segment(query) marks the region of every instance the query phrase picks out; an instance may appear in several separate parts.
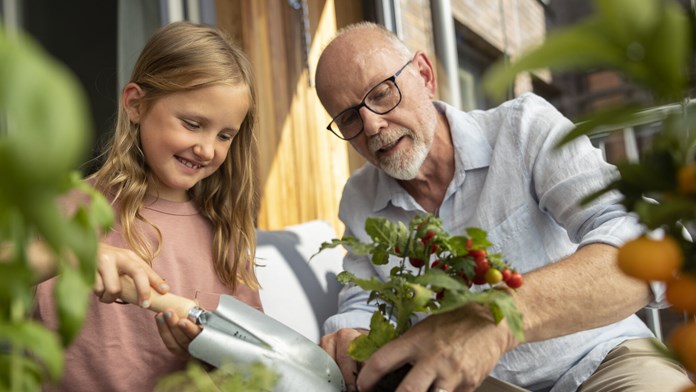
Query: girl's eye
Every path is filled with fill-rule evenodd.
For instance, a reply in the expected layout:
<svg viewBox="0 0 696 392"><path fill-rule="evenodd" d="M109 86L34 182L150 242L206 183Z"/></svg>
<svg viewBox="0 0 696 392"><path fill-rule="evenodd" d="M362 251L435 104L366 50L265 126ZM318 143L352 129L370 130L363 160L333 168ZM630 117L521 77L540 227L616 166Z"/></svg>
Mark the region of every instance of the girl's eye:
<svg viewBox="0 0 696 392"><path fill-rule="evenodd" d="M188 120L182 120L186 128L194 130L200 128L200 125L196 122Z"/></svg>
<svg viewBox="0 0 696 392"><path fill-rule="evenodd" d="M235 136L228 133L220 133L218 136L218 138L222 141L231 141L234 137Z"/></svg>

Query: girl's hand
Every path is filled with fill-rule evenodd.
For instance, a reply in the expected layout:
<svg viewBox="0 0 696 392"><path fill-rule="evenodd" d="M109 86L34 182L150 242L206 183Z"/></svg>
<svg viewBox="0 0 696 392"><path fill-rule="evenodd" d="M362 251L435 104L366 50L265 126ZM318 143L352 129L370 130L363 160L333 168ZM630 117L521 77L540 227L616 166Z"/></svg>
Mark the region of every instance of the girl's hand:
<svg viewBox="0 0 696 392"><path fill-rule="evenodd" d="M134 252L128 249L115 247L100 242L98 252L97 274L94 289L95 294L103 303L111 303L121 298L123 289L120 278L124 275L130 277L134 284L137 296L137 304L145 308L151 307L151 288L155 288L158 293L163 294L168 293L169 287L165 281L141 258Z"/></svg>
<svg viewBox="0 0 696 392"><path fill-rule="evenodd" d="M202 330L200 327L187 318L179 316L173 308L168 308L163 312L158 313L155 318L156 319L157 327L163 342L169 351L181 358L190 358L188 347L190 343Z"/></svg>

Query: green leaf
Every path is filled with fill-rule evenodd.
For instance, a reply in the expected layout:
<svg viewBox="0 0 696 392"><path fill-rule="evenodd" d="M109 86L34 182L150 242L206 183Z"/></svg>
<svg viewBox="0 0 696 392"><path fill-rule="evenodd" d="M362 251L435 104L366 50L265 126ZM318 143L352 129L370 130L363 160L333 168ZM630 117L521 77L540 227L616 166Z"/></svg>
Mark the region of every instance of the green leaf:
<svg viewBox="0 0 696 392"><path fill-rule="evenodd" d="M491 66L484 76L483 89L497 100L501 100L509 84L513 82L519 73L525 71L531 71L546 68L550 68L560 71L564 71L602 65L620 65L624 56L624 49L616 46L603 35L602 28L597 18L586 20L564 30L549 34L542 45L524 54L509 65L501 61Z"/></svg>
<svg viewBox="0 0 696 392"><path fill-rule="evenodd" d="M190 361L185 371L177 372L161 378L155 387L154 392L176 392L225 391L266 392L274 390L280 376L269 368L260 363L245 363L229 362L211 371L204 369L198 361Z"/></svg>
<svg viewBox="0 0 696 392"><path fill-rule="evenodd" d="M114 214L113 209L104 195L93 187L83 180L78 172L74 171L70 173L70 188L78 189L84 193L90 196L90 200L88 210L88 215L90 219L89 226L106 232L113 224L114 220Z"/></svg>
<svg viewBox="0 0 696 392"><path fill-rule="evenodd" d="M414 283L425 286L432 286L449 290L463 290L468 288L462 280L453 278L443 271L437 268L433 268L427 272L415 278Z"/></svg>
<svg viewBox="0 0 696 392"><path fill-rule="evenodd" d="M443 300L439 309L433 311L433 315L453 310L470 303L476 303L488 306L491 311L495 321L497 323L505 319L512 334L520 342L524 342L524 331L521 313L517 309L513 297L504 291L493 289L479 292L463 291L448 291Z"/></svg>
<svg viewBox="0 0 696 392"><path fill-rule="evenodd" d="M62 347L55 334L39 323L32 321L24 321L18 324L14 324L0 323L0 334L3 342L9 342L15 348L19 349L21 352L25 350L30 352L41 364L47 371L51 380L56 381L61 377L63 370L63 356Z"/></svg>
<svg viewBox="0 0 696 392"><path fill-rule="evenodd" d="M508 86L520 72L549 68L556 71L583 70L595 68L607 68L620 71L630 79L656 93L657 98L664 100L677 99L683 95L687 82L684 70L690 66L689 48L691 44L688 23L682 11L676 3L660 0L631 1L623 0L597 0L597 13L574 25L549 34L543 44L519 57L510 65L500 62L491 67L484 79L484 89L497 99L501 99Z"/></svg>
<svg viewBox="0 0 696 392"><path fill-rule="evenodd" d="M360 336L353 340L350 344L348 350L349 355L355 360L359 362L364 362L377 350L384 345L397 337L394 326L378 312L374 312L370 324L370 330L368 334Z"/></svg>
<svg viewBox="0 0 696 392"><path fill-rule="evenodd" d="M46 378L42 376L46 372L37 364L37 359L33 359L28 356L18 355L4 355L0 354L0 391L10 391L14 390L25 391L37 391L41 390L41 380ZM18 369L21 373L21 377L10 377L11 369Z"/></svg>
<svg viewBox="0 0 696 392"><path fill-rule="evenodd" d="M466 228L466 233L472 240L474 244L474 248L478 249L488 247L492 245L487 238L487 232L479 228L474 227Z"/></svg>
<svg viewBox="0 0 696 392"><path fill-rule="evenodd" d="M599 110L578 119L575 127L567 134L563 137L556 147L558 148L562 147L571 141L581 136L586 135L590 136L610 132L622 131L626 127L663 120L665 114L661 112L647 110L642 106L634 104L628 104L617 107L611 107Z"/></svg>
<svg viewBox="0 0 696 392"><path fill-rule="evenodd" d="M57 177L77 166L83 159L92 138L88 123L89 116L84 92L80 84L67 68L49 56L27 36L0 34L0 105L8 114L10 120L7 135L4 141L9 147L2 152L10 154L8 161L10 165L0 169L16 173L27 182L52 182Z"/></svg>
<svg viewBox="0 0 696 392"><path fill-rule="evenodd" d="M57 278L56 288L55 286L57 312L59 323L59 333L63 341L66 346L71 343L81 329L90 300L91 286L86 283L82 278L81 274L72 268L64 267Z"/></svg>
<svg viewBox="0 0 696 392"><path fill-rule="evenodd" d="M375 248L372 254L372 256L371 260L374 265L385 265L388 263L389 259L389 254L385 249Z"/></svg>
<svg viewBox="0 0 696 392"><path fill-rule="evenodd" d="M365 223L365 231L371 238L373 242L388 245L394 245L398 243L400 239L408 238L408 230L402 222L395 222L379 217L368 217Z"/></svg>
<svg viewBox="0 0 696 392"><path fill-rule="evenodd" d="M628 43L638 38L642 38L650 35L655 29L660 21L659 17L662 6L664 2L659 0L643 0L638 4L633 0L623 0L599 1L595 0L594 3L596 7L598 16L600 17L610 36L619 43Z"/></svg>
<svg viewBox="0 0 696 392"><path fill-rule="evenodd" d="M640 218L641 222L645 224L649 229L656 229L666 225L671 225L681 220L694 220L696 211L696 202L690 199L675 198L666 203L660 204L646 201L642 199L635 203L633 207Z"/></svg>
<svg viewBox="0 0 696 392"><path fill-rule="evenodd" d="M347 284L351 283L356 279L355 275L347 271L342 271L336 277L338 282L344 285Z"/></svg>

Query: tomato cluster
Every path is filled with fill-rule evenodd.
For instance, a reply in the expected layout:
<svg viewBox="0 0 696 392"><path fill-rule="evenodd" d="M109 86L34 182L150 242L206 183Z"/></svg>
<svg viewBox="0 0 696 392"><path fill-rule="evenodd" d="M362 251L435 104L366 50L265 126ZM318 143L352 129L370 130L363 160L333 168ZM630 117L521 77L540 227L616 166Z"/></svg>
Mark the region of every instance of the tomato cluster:
<svg viewBox="0 0 696 392"><path fill-rule="evenodd" d="M467 241L468 256L473 259L475 264L473 277L465 274L462 269L458 276L468 282L480 285L486 283L492 286L502 281L510 288L517 288L521 287L523 280L522 275L518 272L511 270L508 266L501 262L493 263L496 265L491 265L491 261L488 257L488 253L486 249L474 249L472 241L469 237Z"/></svg>
<svg viewBox="0 0 696 392"><path fill-rule="evenodd" d="M486 248L489 244L485 238L485 232L478 231L473 235L451 237L446 234L442 228L430 221L424 221L416 227L414 239L405 244L405 248L399 245L395 245L392 250L393 255L406 258L411 266L420 269L439 269L451 276L461 280L469 287L486 284L493 286L503 283L509 287L515 289L521 287L523 283L523 276L504 262L500 254L489 254ZM444 290L440 290L438 294L438 299L442 297ZM433 260L429 266L425 260Z"/></svg>

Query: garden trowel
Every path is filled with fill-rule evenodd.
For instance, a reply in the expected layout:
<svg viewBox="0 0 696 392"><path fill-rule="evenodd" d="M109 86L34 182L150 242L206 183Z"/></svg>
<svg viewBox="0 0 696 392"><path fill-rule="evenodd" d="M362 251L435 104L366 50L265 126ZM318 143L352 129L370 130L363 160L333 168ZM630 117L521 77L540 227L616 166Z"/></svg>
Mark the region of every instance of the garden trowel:
<svg viewBox="0 0 696 392"><path fill-rule="evenodd" d="M192 300L169 293L160 294L152 290L149 309L159 312L171 309L180 317L187 317L202 327L202 332L189 344L189 352L195 357L215 367L220 367L229 363L244 363L249 364L260 363L280 376L273 391L280 392L296 391L305 392L329 392L344 391L345 384L339 368L332 358L315 343L291 328L256 309L228 295L220 295L218 307L213 311L201 309ZM122 289L121 298L128 303L140 303L132 280L126 276L121 277Z"/></svg>
<svg viewBox="0 0 696 392"><path fill-rule="evenodd" d="M229 362L244 363L261 363L277 373L279 378L274 391L341 391L346 388L340 370L332 358L316 344L289 327L238 300L231 296L222 295L216 311L207 311L194 307L189 313L189 317L204 328L202 332L189 344L189 351L193 356L214 366L220 367Z"/></svg>

